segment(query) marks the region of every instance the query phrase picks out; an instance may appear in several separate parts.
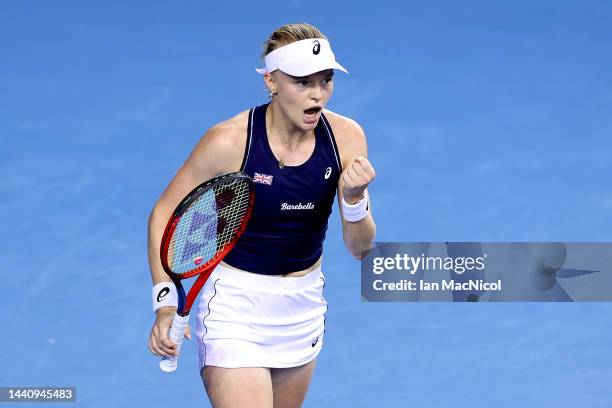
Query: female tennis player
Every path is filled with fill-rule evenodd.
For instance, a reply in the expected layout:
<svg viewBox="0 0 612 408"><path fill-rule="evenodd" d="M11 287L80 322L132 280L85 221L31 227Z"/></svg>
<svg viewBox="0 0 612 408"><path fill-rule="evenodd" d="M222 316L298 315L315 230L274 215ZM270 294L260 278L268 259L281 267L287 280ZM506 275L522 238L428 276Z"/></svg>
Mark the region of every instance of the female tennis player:
<svg viewBox="0 0 612 408"><path fill-rule="evenodd" d="M256 186L255 207L246 230L234 248L213 272L201 292L195 332L199 346L200 373L212 407L300 407L303 401L323 342L324 320L327 304L323 297L322 246L336 191L342 216L343 239L348 250L357 258L371 246L376 230L366 189L376 174L368 159L365 133L355 121L324 109L332 94L334 69L348 73L336 60L326 37L314 26L303 23L286 25L275 31L264 44L265 67L256 71L262 75L271 99L269 103L250 109L214 126L207 131L157 202L149 218L149 259L154 285L171 281L159 262L160 241L167 220L181 198L202 181L227 172L243 171L253 178ZM167 336L177 305L158 301L161 294L153 290L156 319L149 338L149 350L156 355L176 355L176 346ZM188 328L184 336L191 338Z"/></svg>

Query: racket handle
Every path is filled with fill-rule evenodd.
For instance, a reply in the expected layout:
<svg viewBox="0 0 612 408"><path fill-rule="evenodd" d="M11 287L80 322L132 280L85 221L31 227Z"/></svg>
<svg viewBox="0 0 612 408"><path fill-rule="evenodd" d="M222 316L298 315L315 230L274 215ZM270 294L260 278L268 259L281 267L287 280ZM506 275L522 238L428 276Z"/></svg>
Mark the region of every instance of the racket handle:
<svg viewBox="0 0 612 408"><path fill-rule="evenodd" d="M177 345L176 351L180 353L182 343L186 327L187 327L189 319L189 315L185 316L181 316L177 314L174 317L172 325L169 331L169 339ZM176 370L178 362L178 356L163 356L160 365L160 369L165 372L172 372Z"/></svg>

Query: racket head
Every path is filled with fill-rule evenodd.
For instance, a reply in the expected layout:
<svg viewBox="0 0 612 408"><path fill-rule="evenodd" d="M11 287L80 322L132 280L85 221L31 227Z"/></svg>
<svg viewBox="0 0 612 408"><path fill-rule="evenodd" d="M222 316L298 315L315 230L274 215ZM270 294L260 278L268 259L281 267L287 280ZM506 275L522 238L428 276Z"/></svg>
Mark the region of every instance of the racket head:
<svg viewBox="0 0 612 408"><path fill-rule="evenodd" d="M199 274L217 265L234 246L246 228L252 212L255 196L255 187L251 178L243 172L235 172L221 175L205 182L195 188L181 201L172 214L167 224L162 238L160 251L162 267L175 280L185 279Z"/></svg>

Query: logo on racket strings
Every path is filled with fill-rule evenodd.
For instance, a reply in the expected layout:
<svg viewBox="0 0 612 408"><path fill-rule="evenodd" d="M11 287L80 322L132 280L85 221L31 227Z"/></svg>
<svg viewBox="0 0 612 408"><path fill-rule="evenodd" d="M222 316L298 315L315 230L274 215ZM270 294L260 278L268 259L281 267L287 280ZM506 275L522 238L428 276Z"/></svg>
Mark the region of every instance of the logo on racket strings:
<svg viewBox="0 0 612 408"><path fill-rule="evenodd" d="M195 257L193 261L196 266L198 266L203 262L204 258L201 256Z"/></svg>

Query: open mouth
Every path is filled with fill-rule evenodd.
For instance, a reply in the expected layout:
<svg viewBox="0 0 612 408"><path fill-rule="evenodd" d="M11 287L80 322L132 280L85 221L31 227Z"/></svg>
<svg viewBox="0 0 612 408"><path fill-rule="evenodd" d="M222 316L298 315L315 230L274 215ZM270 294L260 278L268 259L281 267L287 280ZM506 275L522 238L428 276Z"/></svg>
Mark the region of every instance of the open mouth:
<svg viewBox="0 0 612 408"><path fill-rule="evenodd" d="M314 115L321 111L321 107L314 107L304 110L304 113L308 115Z"/></svg>
<svg viewBox="0 0 612 408"><path fill-rule="evenodd" d="M322 108L317 106L318 107L312 107L308 109L304 110L305 117L305 121L311 123L313 123L317 121L319 112L321 112Z"/></svg>

